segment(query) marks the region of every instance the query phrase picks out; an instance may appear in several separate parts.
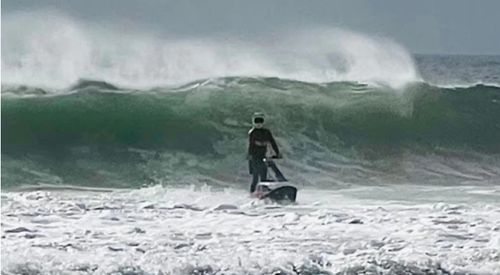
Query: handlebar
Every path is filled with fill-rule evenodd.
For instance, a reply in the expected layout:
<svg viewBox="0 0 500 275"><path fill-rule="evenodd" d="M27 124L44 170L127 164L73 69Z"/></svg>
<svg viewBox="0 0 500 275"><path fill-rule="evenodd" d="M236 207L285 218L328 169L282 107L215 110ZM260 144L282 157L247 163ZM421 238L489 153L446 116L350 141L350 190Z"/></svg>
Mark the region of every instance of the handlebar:
<svg viewBox="0 0 500 275"><path fill-rule="evenodd" d="M281 158L283 157L273 156L269 158L264 158L263 161L266 162L266 161L270 161L278 159L283 159Z"/></svg>

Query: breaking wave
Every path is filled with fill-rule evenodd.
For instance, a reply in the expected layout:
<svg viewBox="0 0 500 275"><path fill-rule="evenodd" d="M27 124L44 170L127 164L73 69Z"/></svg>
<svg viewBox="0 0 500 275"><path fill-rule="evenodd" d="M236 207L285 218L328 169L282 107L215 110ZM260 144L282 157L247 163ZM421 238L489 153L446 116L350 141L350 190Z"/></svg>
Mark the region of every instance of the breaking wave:
<svg viewBox="0 0 500 275"><path fill-rule="evenodd" d="M394 87L418 80L419 76L410 54L402 47L389 39L371 36L337 28L318 28L259 37L252 40L244 40L231 37L181 38L162 38L158 35L145 31L135 33L129 30L125 33L117 27L101 25L82 24L76 20L54 11L12 13L4 16L2 31L2 83L7 84L54 88L65 88L82 78L97 79L123 86L140 88L180 84L201 79L235 76L266 77L276 77L309 82L356 81L385 84Z"/></svg>
<svg viewBox="0 0 500 275"><path fill-rule="evenodd" d="M7 186L40 183L74 184L108 186L138 185L167 181L174 184L193 177L204 183L229 184L246 182L245 151L251 113L264 110L268 117L268 124L283 149L287 160L283 165L286 171L308 182L336 184L344 183L397 182L441 183L446 179L450 179L449 183L472 182L495 182L500 174L495 164L500 150L500 121L491 118L500 117L500 91L498 87L481 85L464 88L440 88L417 82L397 92L390 88L347 82L319 84L272 78L252 78L230 77L196 81L181 86L140 90L125 89L100 81L82 81L57 94L41 88L19 87L4 88L2 100L2 183Z"/></svg>

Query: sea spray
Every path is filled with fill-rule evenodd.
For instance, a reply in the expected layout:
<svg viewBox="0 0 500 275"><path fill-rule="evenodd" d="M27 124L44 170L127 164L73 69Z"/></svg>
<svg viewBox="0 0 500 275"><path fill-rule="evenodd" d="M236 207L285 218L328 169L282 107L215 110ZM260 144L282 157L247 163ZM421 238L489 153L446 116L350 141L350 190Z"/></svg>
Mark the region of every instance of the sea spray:
<svg viewBox="0 0 500 275"><path fill-rule="evenodd" d="M54 11L10 13L4 16L2 31L2 84L13 84L52 88L64 88L82 79L96 79L123 86L140 88L180 84L200 79L234 76L274 77L319 83L337 81L361 81L398 87L420 79L410 55L403 47L391 40L337 28L319 28L281 33L249 39L229 37L172 37L146 32L123 31L104 24L84 24L75 19Z"/></svg>

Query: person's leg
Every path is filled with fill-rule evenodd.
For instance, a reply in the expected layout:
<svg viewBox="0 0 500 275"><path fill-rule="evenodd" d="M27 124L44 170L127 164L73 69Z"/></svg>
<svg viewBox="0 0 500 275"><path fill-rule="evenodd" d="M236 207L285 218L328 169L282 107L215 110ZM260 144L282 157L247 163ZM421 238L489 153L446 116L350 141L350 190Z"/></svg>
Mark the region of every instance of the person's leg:
<svg viewBox="0 0 500 275"><path fill-rule="evenodd" d="M259 178L259 169L257 164L256 161L251 161L252 180L251 182L250 191L252 194L255 190L257 182L258 184Z"/></svg>
<svg viewBox="0 0 500 275"><path fill-rule="evenodd" d="M260 174L260 181L267 181L267 164L263 162L261 162L260 165L259 176Z"/></svg>

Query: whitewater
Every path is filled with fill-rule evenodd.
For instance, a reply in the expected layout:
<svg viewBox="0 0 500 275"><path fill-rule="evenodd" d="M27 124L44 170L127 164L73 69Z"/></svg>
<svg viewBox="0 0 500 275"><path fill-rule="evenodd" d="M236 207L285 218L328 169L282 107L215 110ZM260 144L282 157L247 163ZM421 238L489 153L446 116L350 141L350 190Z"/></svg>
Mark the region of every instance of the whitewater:
<svg viewBox="0 0 500 275"><path fill-rule="evenodd" d="M249 40L231 37L161 37L147 30L124 32L115 26L89 25L55 11L8 13L2 21L2 77L1 274L500 274L500 121L500 56L479 56L413 55L392 39L347 30L316 27L310 29L275 33ZM248 194L250 178L245 157L251 114L262 110L285 158L277 162L287 178L299 187L297 204L281 204L253 199Z"/></svg>

